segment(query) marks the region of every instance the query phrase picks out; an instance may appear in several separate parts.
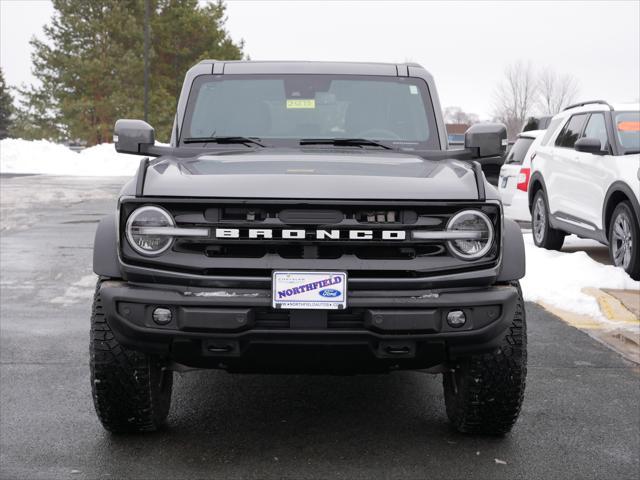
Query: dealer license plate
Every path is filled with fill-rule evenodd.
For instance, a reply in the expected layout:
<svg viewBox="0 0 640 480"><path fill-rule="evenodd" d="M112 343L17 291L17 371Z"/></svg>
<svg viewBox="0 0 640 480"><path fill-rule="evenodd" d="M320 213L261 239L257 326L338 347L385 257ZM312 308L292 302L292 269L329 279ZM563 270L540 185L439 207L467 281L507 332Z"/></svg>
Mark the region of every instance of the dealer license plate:
<svg viewBox="0 0 640 480"><path fill-rule="evenodd" d="M275 271L273 275L272 287L273 295L272 307L279 309L345 309L347 301L347 276L345 272L308 272Z"/></svg>

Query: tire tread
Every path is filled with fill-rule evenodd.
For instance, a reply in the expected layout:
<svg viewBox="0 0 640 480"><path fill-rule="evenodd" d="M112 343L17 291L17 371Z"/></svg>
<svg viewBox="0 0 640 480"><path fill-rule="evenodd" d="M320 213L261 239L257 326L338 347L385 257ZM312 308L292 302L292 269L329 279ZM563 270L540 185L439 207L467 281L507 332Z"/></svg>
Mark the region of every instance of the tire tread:
<svg viewBox="0 0 640 480"><path fill-rule="evenodd" d="M159 359L149 355L123 347L116 339L106 319L99 291L102 280L97 282L92 309L90 340L90 362L92 395L97 415L105 429L114 433L157 430L163 423L169 412L172 383L172 373L164 371ZM163 388L153 388L159 379L158 375L162 376Z"/></svg>
<svg viewBox="0 0 640 480"><path fill-rule="evenodd" d="M526 379L527 343L525 310L520 287L517 281L513 283L518 290L519 298L511 325L507 331L498 350L493 353L472 356L460 361L460 380L456 383L453 374L445 374L443 381L447 414L453 426L460 432L479 434L500 435L510 432L519 415L524 397Z"/></svg>

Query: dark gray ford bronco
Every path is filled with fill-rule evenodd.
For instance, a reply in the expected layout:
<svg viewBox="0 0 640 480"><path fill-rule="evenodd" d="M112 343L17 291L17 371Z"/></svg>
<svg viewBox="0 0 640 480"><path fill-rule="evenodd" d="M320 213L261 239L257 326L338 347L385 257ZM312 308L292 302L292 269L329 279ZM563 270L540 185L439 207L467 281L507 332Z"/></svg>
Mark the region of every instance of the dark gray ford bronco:
<svg viewBox="0 0 640 480"><path fill-rule="evenodd" d="M497 191L486 181L480 163L501 155L507 142L504 125L478 124L467 131L464 149L450 151L433 76L416 64L202 61L186 73L169 146L155 145L153 128L140 120L119 120L114 127L116 151L143 155L137 175L121 190L116 213L100 221L94 247L94 272L99 276L91 319L91 376L95 408L104 428L114 432L156 429L164 423L170 408L173 372L194 368L219 368L234 373L374 373L411 369L443 374L446 411L454 427L463 432L501 434L509 431L517 419L524 394L526 367L526 330L524 305L518 281L524 274L524 245L518 225L504 218Z"/></svg>

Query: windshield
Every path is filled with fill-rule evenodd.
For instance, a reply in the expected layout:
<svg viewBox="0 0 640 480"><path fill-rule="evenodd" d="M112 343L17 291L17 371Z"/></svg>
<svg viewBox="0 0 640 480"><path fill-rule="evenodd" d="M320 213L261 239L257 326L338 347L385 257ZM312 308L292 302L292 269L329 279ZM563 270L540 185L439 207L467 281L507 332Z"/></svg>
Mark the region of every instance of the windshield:
<svg viewBox="0 0 640 480"><path fill-rule="evenodd" d="M215 137L256 137L268 146L296 143L303 139L364 139L380 141L390 146L429 149L440 149L431 100L426 83L420 79L405 77L360 76L348 75L204 75L195 80L188 101L181 139Z"/></svg>
<svg viewBox="0 0 640 480"><path fill-rule="evenodd" d="M516 140L514 144L510 150L505 160L505 164L522 164L526 154L534 139L527 137L521 137Z"/></svg>
<svg viewBox="0 0 640 480"><path fill-rule="evenodd" d="M620 112L615 115L615 122L614 122L617 140L624 150L626 152L636 152L640 151L640 112Z"/></svg>

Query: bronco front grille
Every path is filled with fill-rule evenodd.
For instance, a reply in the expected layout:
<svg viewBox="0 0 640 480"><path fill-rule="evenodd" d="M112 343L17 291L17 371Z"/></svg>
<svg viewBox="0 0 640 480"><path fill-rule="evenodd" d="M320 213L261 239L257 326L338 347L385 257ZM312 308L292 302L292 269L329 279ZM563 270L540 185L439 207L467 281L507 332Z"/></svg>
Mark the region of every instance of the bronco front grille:
<svg viewBox="0 0 640 480"><path fill-rule="evenodd" d="M131 198L121 204L120 230L121 254L127 264L202 275L239 276L245 275L269 277L274 269L327 270L346 270L351 278L365 278L370 275L394 278L415 278L489 268L497 265L500 253L501 217L499 204L463 202L400 202L391 206L366 202L344 205L339 202L299 202L255 201L249 202L227 201L197 202L182 200ZM208 228L209 236L200 238L192 237L175 238L171 248L157 257L145 257L135 252L128 244L123 232L128 214L143 204L159 205L171 212L179 228ZM465 261L451 256L444 240L413 240L411 234L413 230L438 232L444 229L449 218L459 211L470 208L482 210L492 220L496 235L494 244L486 256L476 261Z"/></svg>

